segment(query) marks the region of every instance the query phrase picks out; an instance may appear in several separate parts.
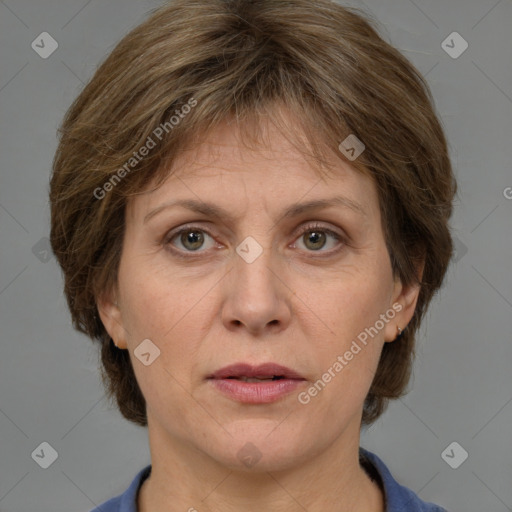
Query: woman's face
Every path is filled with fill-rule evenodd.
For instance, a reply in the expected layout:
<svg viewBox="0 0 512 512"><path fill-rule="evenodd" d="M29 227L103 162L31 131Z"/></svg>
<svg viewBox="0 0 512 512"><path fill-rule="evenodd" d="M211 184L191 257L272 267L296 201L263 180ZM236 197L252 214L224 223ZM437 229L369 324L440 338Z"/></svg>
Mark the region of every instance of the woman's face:
<svg viewBox="0 0 512 512"><path fill-rule="evenodd" d="M417 295L416 289L403 289L392 273L382 228L376 185L339 158L336 176L322 178L272 125L265 127L270 146L255 152L240 145L233 125L225 124L212 132L201 146L181 154L173 166L173 173L159 189L134 197L127 207L125 237L115 295L99 304L102 320L119 348L129 348L137 380L146 400L150 435L165 446L207 456L226 467L256 467L266 470L283 469L317 456L339 443L358 442L363 403L375 373L383 344L396 338L398 325L403 328L412 316ZM223 367L240 363L256 366L267 362L284 366L303 378L250 383L242 379L208 378Z"/></svg>

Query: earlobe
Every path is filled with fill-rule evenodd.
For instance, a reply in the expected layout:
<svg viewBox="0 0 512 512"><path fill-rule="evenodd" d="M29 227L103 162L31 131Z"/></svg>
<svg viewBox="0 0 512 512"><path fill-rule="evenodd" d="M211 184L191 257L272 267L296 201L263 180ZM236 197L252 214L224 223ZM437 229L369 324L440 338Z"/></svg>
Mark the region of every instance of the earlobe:
<svg viewBox="0 0 512 512"><path fill-rule="evenodd" d="M396 312L395 318L388 325L385 335L385 341L387 342L398 341L409 323L413 317L421 288L420 283L412 283L406 286L405 286L398 280L395 285L393 308Z"/></svg>
<svg viewBox="0 0 512 512"><path fill-rule="evenodd" d="M118 348L123 349L127 349L126 337L122 319L121 311L119 307L117 299L111 299L108 293L97 299L97 307L100 318L106 330Z"/></svg>

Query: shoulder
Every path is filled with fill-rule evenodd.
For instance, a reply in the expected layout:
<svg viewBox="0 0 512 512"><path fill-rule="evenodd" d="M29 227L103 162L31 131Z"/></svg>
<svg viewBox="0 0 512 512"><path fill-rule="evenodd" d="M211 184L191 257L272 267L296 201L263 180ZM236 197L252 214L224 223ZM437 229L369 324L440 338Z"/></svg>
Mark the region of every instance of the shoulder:
<svg viewBox="0 0 512 512"><path fill-rule="evenodd" d="M90 512L137 512L137 495L140 487L143 482L149 475L151 471L151 465L149 465L140 470L132 481L129 487L121 494L99 505Z"/></svg>
<svg viewBox="0 0 512 512"><path fill-rule="evenodd" d="M386 512L447 512L445 509L433 503L423 501L411 490L396 481L385 464L377 455L360 447L360 459L364 467L364 462L366 459L366 464L370 463L380 479L384 491L386 506Z"/></svg>

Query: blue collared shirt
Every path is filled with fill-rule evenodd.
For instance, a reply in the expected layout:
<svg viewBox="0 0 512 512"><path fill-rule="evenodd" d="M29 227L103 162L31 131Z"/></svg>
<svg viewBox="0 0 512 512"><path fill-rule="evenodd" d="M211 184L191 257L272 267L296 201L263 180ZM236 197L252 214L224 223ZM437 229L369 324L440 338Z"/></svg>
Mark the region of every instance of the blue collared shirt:
<svg viewBox="0 0 512 512"><path fill-rule="evenodd" d="M447 512L444 508L429 502L424 502L411 490L401 485L395 480L382 460L376 455L360 447L360 459L364 469L367 471L371 478L377 481L383 490L385 499L385 512ZM126 491L120 495L105 502L90 512L137 512L137 497L138 491L143 482L149 475L151 471L151 465L148 465L138 473Z"/></svg>

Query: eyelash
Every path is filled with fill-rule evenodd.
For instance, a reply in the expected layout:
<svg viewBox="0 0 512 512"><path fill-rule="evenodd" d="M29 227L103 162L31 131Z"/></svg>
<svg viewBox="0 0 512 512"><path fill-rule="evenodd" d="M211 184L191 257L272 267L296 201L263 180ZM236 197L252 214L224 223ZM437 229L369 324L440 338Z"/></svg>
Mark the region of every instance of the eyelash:
<svg viewBox="0 0 512 512"><path fill-rule="evenodd" d="M337 241L346 244L345 237L338 233L317 223L312 223L304 226L300 231L295 240L297 240L301 237L310 232L321 232L333 237ZM171 241L184 233L195 232L205 233L213 239L214 238L209 232L209 231L194 225L186 225L176 231L169 233L164 240L164 245L167 247L172 246ZM194 258L195 254L199 254L206 251L190 251L184 252L181 250L173 248L169 248L168 250L177 256L184 259L189 259ZM320 250L316 251L307 251L313 253L324 253L323 257L331 256L340 251L341 247L333 250L327 251Z"/></svg>

